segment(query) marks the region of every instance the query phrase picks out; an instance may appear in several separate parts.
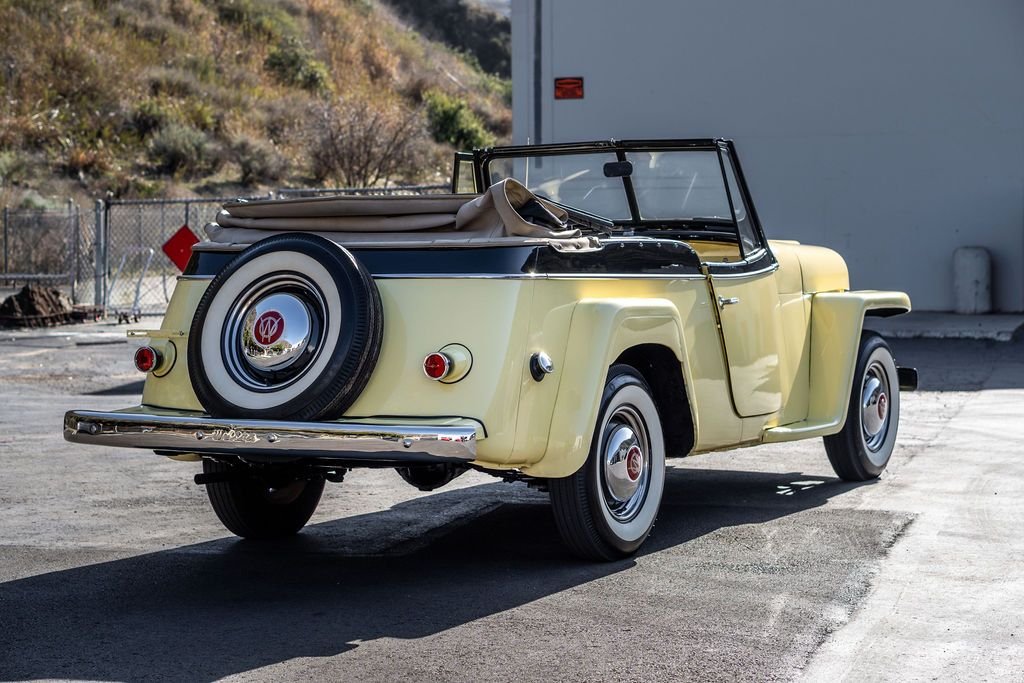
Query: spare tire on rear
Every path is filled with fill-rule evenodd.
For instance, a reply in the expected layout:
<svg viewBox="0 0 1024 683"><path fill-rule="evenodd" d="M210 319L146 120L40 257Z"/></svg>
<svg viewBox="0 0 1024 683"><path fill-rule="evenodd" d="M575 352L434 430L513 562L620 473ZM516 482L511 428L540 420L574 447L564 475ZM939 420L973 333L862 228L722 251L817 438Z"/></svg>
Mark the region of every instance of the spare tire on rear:
<svg viewBox="0 0 1024 683"><path fill-rule="evenodd" d="M302 234L273 236L248 247L214 278L197 307L188 338L188 367L195 394L211 416L306 421L339 418L362 392L376 364L383 332L383 315L379 293L371 276L347 249L316 235Z"/></svg>

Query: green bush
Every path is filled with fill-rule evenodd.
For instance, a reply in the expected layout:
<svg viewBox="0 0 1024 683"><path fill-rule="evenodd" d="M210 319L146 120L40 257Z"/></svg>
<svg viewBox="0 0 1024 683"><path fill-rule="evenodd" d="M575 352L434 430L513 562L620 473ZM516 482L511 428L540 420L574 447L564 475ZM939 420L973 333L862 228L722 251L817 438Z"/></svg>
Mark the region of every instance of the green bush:
<svg viewBox="0 0 1024 683"><path fill-rule="evenodd" d="M9 150L0 152L0 187L19 184L25 181L28 176L29 165L25 159L17 152L13 150Z"/></svg>
<svg viewBox="0 0 1024 683"><path fill-rule="evenodd" d="M505 105L511 107L512 101L512 83L511 79L502 78L497 76L485 74L480 83L487 92L500 98Z"/></svg>
<svg viewBox="0 0 1024 683"><path fill-rule="evenodd" d="M203 86L193 73L178 68L158 68L149 71L148 80L150 91L153 96L163 95L183 98L199 96L203 93Z"/></svg>
<svg viewBox="0 0 1024 683"><path fill-rule="evenodd" d="M166 196L164 184L158 180L150 180L122 171L118 171L108 175L105 180L107 189L113 197L118 199L125 198L145 199Z"/></svg>
<svg viewBox="0 0 1024 683"><path fill-rule="evenodd" d="M210 83L214 82L217 76L217 66L216 61L212 55L199 55L187 54L180 61L181 67L187 71L195 75L198 80L204 83Z"/></svg>
<svg viewBox="0 0 1024 683"><path fill-rule="evenodd" d="M295 38L286 38L270 51L263 66L284 84L297 86L310 91L321 93L331 91L330 76L325 65L314 58L311 52L305 48Z"/></svg>
<svg viewBox="0 0 1024 683"><path fill-rule="evenodd" d="M162 14L158 8L140 8L120 6L113 9L110 21L112 26L116 29L125 29L133 33L145 42L155 45L168 46L183 46L187 41L188 35L179 24Z"/></svg>
<svg viewBox="0 0 1024 683"><path fill-rule="evenodd" d="M223 153L219 146L203 132L192 127L176 123L170 123L153 135L148 148L149 157L160 171L176 175L180 174L192 177L206 175L214 172L223 164Z"/></svg>
<svg viewBox="0 0 1024 683"><path fill-rule="evenodd" d="M294 20L282 5L288 5L274 0L217 0L215 4L218 18L225 23L236 25L246 34L276 40L297 34L298 30Z"/></svg>
<svg viewBox="0 0 1024 683"><path fill-rule="evenodd" d="M29 210L55 210L61 207L53 197L45 197L41 195L34 189L27 189L21 196L20 200L15 204L15 208Z"/></svg>
<svg viewBox="0 0 1024 683"><path fill-rule="evenodd" d="M143 138L163 127L171 120L170 112L160 100L148 98L141 101L132 112L130 119L132 127Z"/></svg>
<svg viewBox="0 0 1024 683"><path fill-rule="evenodd" d="M489 133L480 119L472 110L466 101L456 96L450 95L438 90L431 90L424 93L428 124L432 135L437 142L450 144L462 151L494 145L494 137Z"/></svg>
<svg viewBox="0 0 1024 683"><path fill-rule="evenodd" d="M190 100L184 104L182 111L182 118L184 122L200 130L207 131L213 131L218 129L220 123L217 116L217 113L213 106L201 100Z"/></svg>
<svg viewBox="0 0 1024 683"><path fill-rule="evenodd" d="M288 170L288 160L277 151L276 147L267 141L246 139L237 140L232 146L233 155L241 170L241 183L248 185L263 182L275 181L284 177Z"/></svg>

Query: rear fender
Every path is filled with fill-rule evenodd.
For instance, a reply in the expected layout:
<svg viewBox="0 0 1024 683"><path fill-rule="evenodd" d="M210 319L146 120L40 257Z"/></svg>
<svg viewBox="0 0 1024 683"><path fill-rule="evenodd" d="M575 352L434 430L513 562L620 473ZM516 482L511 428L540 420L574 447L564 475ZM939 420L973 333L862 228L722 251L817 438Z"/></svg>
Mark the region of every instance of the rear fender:
<svg viewBox="0 0 1024 683"><path fill-rule="evenodd" d="M161 326L161 339L150 344L174 344L175 362L166 376L158 377L150 373L146 375L142 401L145 405L181 410L204 411L193 389L188 370L187 355L188 336L193 317L199 302L211 281L207 279L179 278ZM166 353L166 349L158 347L159 351Z"/></svg>
<svg viewBox="0 0 1024 683"><path fill-rule="evenodd" d="M544 457L537 462L522 468L525 474L538 477L557 478L571 475L583 465L589 452L609 367L625 350L640 344L660 344L670 349L683 366L684 380L688 388L691 384L684 359L683 334L679 312L671 302L665 299L585 299L578 302L572 315L564 366L562 370Z"/></svg>

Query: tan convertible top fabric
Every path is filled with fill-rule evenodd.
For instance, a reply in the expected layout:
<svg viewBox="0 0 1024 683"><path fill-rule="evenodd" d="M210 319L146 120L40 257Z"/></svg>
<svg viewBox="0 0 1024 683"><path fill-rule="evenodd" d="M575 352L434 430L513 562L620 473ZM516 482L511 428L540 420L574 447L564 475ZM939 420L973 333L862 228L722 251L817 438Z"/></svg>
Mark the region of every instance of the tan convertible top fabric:
<svg viewBox="0 0 1024 683"><path fill-rule="evenodd" d="M505 179L493 185L481 196L449 195L405 197L325 197L305 199L234 202L225 205L216 222L207 225L206 230L212 242L248 244L272 235L298 231L316 233L341 244L388 244L417 242L425 246L456 243L487 242L510 237L549 240L567 240L581 237L577 229L558 229L526 219L517 211L534 199L547 211L549 224L564 226L568 218L566 211L535 196L515 179Z"/></svg>
<svg viewBox="0 0 1024 683"><path fill-rule="evenodd" d="M472 199L472 195L459 195L446 194L438 195L392 196L385 197L369 196L331 196L308 198L228 202L223 208L235 218L276 218L365 216L392 216L426 214L448 214L453 216L463 204Z"/></svg>

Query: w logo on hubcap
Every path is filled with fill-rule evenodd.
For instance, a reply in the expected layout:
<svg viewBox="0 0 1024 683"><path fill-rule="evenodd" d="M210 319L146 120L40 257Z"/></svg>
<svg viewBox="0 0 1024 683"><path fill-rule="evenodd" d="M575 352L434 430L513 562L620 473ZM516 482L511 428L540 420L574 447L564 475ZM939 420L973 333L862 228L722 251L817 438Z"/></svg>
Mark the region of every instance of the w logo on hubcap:
<svg viewBox="0 0 1024 683"><path fill-rule="evenodd" d="M283 334L285 325L283 316L276 310L267 310L257 318L253 326L253 336L258 343L263 346L269 346L279 340Z"/></svg>

